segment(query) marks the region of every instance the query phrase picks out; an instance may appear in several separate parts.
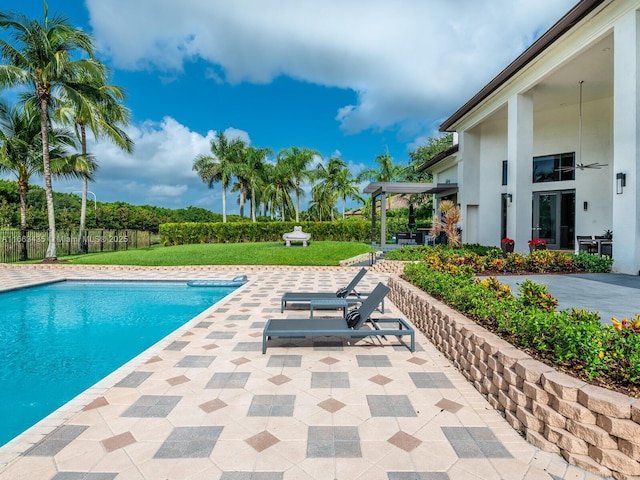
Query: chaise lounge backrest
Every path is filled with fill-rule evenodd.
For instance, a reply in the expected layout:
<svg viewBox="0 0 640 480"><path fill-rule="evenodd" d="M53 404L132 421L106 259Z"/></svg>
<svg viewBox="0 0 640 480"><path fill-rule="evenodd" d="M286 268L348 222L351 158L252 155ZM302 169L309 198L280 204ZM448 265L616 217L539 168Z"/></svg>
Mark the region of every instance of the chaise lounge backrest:
<svg viewBox="0 0 640 480"><path fill-rule="evenodd" d="M379 283L354 312L358 312L359 317L355 323L349 328L356 330L361 328L384 298L391 289L382 283Z"/></svg>
<svg viewBox="0 0 640 480"><path fill-rule="evenodd" d="M354 276L354 277L344 290L346 290L346 296L352 294L355 289L357 285L367 272L367 269L363 268Z"/></svg>

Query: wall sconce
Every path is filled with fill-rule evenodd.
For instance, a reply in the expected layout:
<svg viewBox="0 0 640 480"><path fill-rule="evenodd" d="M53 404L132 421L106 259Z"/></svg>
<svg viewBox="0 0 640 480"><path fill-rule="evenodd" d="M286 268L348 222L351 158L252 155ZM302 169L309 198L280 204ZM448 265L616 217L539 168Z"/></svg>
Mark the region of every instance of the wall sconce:
<svg viewBox="0 0 640 480"><path fill-rule="evenodd" d="M616 174L616 192L617 194L621 194L623 193L623 189L626 185L626 174L621 172L620 172Z"/></svg>
<svg viewBox="0 0 640 480"><path fill-rule="evenodd" d="M586 211L588 210L588 203L589 202L585 201L583 203L583 210Z"/></svg>

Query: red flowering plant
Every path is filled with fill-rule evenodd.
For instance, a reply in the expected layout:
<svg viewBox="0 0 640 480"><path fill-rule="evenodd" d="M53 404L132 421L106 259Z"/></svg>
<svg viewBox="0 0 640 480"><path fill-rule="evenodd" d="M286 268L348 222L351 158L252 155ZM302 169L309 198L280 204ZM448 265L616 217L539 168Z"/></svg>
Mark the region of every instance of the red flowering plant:
<svg viewBox="0 0 640 480"><path fill-rule="evenodd" d="M515 241L513 239L506 237L501 240L501 243L504 245L515 245Z"/></svg>
<svg viewBox="0 0 640 480"><path fill-rule="evenodd" d="M547 242L544 239L540 238L536 238L538 239L533 239L528 241L528 244L531 246L547 246Z"/></svg>

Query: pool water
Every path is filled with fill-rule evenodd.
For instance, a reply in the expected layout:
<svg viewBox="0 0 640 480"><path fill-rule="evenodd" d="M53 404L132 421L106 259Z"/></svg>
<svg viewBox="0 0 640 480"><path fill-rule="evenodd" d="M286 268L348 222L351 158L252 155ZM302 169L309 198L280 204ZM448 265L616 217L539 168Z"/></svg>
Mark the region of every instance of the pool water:
<svg viewBox="0 0 640 480"><path fill-rule="evenodd" d="M0 446L4 444L89 387L236 289L232 287L200 288L187 287L186 283L162 282L75 282L64 282L0 293Z"/></svg>

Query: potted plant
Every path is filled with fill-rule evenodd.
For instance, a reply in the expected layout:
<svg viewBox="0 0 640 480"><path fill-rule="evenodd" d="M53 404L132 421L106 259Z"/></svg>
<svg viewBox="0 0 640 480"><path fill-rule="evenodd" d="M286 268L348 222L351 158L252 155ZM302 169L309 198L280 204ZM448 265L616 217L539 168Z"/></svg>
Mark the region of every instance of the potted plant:
<svg viewBox="0 0 640 480"><path fill-rule="evenodd" d="M506 256L506 254L514 251L515 242L514 240L507 237L506 237L501 240L501 246L503 254L503 256Z"/></svg>
<svg viewBox="0 0 640 480"><path fill-rule="evenodd" d="M543 250L547 248L547 243L544 239L538 238L537 239L533 239L528 241L530 252L532 252L535 250Z"/></svg>

